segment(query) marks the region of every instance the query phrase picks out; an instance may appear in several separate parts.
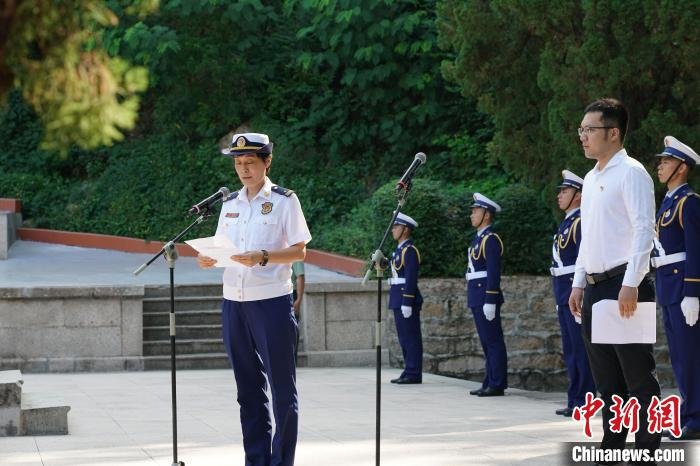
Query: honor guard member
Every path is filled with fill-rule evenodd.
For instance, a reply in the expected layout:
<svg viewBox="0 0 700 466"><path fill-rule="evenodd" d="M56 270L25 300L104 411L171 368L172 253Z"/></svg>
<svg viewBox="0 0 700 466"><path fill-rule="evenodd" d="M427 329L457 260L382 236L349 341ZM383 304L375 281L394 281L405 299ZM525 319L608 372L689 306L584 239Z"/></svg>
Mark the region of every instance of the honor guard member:
<svg viewBox="0 0 700 466"><path fill-rule="evenodd" d="M398 213L391 230L393 238L399 243L390 260L392 276L389 280L390 288L389 309L393 310L399 342L401 347L404 360L404 370L398 378L391 380L393 384L422 384L422 367L423 351L420 321L420 312L423 300L417 285L420 263L420 255L411 238L412 231L419 225L414 219L402 213Z"/></svg>
<svg viewBox="0 0 700 466"><path fill-rule="evenodd" d="M567 214L560 224L552 245L552 266L550 270L553 280L553 289L561 332L563 356L569 380L567 392L567 407L556 410L556 414L571 417L574 407L584 406L586 392L596 393L595 386L588 362L585 348L581 334L580 320L576 319L569 309L568 300L570 295L581 236L580 219L581 192L584 180L568 170L562 170L563 180L559 187L559 192L557 197L558 207Z"/></svg>
<svg viewBox="0 0 700 466"><path fill-rule="evenodd" d="M235 375L246 465L293 465L298 431L298 401L296 383L295 350L298 329L293 311L291 273L291 263L305 258L305 245L312 239L299 202L293 191L274 185L267 176L272 160L272 145L267 135L256 133L234 134L231 145L221 153L232 157L234 167L243 187L224 200L215 235L225 237L241 252L231 256L234 265L226 266L223 277L222 327L224 343ZM275 437L271 439L272 425L266 395L269 380L275 424ZM216 261L201 255L198 259L201 268L213 267Z"/></svg>
<svg viewBox="0 0 700 466"><path fill-rule="evenodd" d="M466 273L468 306L472 311L477 331L485 355L485 376L481 388L470 392L470 394L482 397L503 396L507 385L507 356L501 322L500 309L504 299L500 288L501 258L504 248L500 237L492 231L492 224L496 213L501 211L501 206L479 193L475 193L470 216L471 224L477 231L471 246L468 250L468 269Z"/></svg>
<svg viewBox="0 0 700 466"><path fill-rule="evenodd" d="M694 150L670 135L664 139L665 146L657 169L659 181L666 184L668 190L658 211L656 219L656 236L651 262L656 271L656 282L657 302L662 306L663 318L672 366L682 400L681 409L681 440L700 440L700 327L697 323L699 310L700 282L700 197L687 184L689 172L700 162L700 158Z"/></svg>

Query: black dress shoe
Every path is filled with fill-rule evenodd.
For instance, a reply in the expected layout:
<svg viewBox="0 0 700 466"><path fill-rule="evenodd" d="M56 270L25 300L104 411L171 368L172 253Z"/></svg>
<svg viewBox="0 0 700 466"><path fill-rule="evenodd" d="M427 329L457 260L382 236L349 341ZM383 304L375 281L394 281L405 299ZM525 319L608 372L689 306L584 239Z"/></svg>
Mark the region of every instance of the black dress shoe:
<svg viewBox="0 0 700 466"><path fill-rule="evenodd" d="M484 388L480 388L478 389L472 390L468 393L471 395L475 395L477 396L481 394L484 390Z"/></svg>
<svg viewBox="0 0 700 466"><path fill-rule="evenodd" d="M670 438L673 440L677 440L681 441L688 440L700 440L700 430L689 429L687 426L682 429L680 437L675 437L671 436Z"/></svg>
<svg viewBox="0 0 700 466"><path fill-rule="evenodd" d="M399 378L391 379L390 382L393 383L398 383L398 381L403 377L397 377Z"/></svg>
<svg viewBox="0 0 700 466"><path fill-rule="evenodd" d="M483 391L477 395L480 397L489 397L500 396L504 396L504 390L502 389L496 389L489 387L485 388L487 389L481 390Z"/></svg>
<svg viewBox="0 0 700 466"><path fill-rule="evenodd" d="M420 384L422 383L422 379L411 378L407 377L402 377L398 379L397 379L395 383L398 384Z"/></svg>
<svg viewBox="0 0 700 466"><path fill-rule="evenodd" d="M558 415L562 415L566 417L571 417L573 413L573 408L562 408L564 409L559 409L554 412Z"/></svg>

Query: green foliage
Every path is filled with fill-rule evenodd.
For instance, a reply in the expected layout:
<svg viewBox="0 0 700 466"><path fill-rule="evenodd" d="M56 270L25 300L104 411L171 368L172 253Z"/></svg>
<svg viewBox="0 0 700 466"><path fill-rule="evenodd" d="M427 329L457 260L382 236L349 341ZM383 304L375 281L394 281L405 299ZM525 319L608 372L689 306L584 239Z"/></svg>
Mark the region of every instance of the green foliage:
<svg viewBox="0 0 700 466"><path fill-rule="evenodd" d="M495 126L495 134L488 146L489 153L517 178L539 186L551 185L558 179L560 170L567 167L583 175L592 165L584 159L575 131L586 105L599 97L618 97L630 108L631 120L626 144L629 152L651 165L653 155L661 148L663 135L673 134L694 147L700 147L700 60L700 39L695 31L700 18L700 3L694 0L668 1L635 0L631 1L560 2L556 4L541 0L526 2L511 0L488 2L482 1L440 0L437 8L440 45L456 53L455 57L443 62L442 70L445 77L458 85L465 96L477 99L479 110L491 116Z"/></svg>
<svg viewBox="0 0 700 466"><path fill-rule="evenodd" d="M7 41L0 42L0 75L5 79L11 75L26 99L35 109L45 128L42 147L66 154L73 143L88 150L123 139L123 131L134 127L139 107L139 94L147 88L148 80L145 68L131 65L119 57L109 56L102 46L103 33L106 28L117 24L117 17L104 1L95 0L67 1L38 0L29 2L18 2L16 9L11 8L11 26ZM155 0L126 2L126 11L142 15L158 7ZM0 96L5 95L9 88L0 85Z"/></svg>
<svg viewBox="0 0 700 466"><path fill-rule="evenodd" d="M519 273L544 273L549 267L552 235L556 228L550 209L535 189L519 184L506 184L502 181L488 181L470 186L456 185L429 179L416 179L402 211L420 223L413 236L421 255L421 275L425 277L461 277L466 269L466 251L475 233L469 219L473 192L482 192L497 201L504 209L496 218L494 226L504 243L503 272L508 274ZM372 197L362 203L348 214L341 225L335 228L315 233L314 246L357 257L368 257L377 246L382 237L397 203L393 182L379 188ZM389 234L384 250L385 254L389 255L396 245Z"/></svg>

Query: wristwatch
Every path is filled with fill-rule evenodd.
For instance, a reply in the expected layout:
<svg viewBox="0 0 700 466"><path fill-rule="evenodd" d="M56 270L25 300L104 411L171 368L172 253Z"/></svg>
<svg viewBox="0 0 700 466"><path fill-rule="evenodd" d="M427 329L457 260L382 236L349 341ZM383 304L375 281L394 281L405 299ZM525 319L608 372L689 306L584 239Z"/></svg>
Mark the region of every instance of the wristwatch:
<svg viewBox="0 0 700 466"><path fill-rule="evenodd" d="M263 249L261 251L263 255L261 262L260 261L259 265L264 266L266 266L269 260L269 253L268 251Z"/></svg>

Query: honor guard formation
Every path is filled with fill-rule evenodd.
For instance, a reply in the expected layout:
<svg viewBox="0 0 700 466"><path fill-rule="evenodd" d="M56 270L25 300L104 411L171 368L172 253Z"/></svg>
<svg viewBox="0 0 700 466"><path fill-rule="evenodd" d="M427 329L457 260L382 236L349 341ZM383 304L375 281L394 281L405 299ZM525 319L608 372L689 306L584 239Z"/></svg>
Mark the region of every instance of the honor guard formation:
<svg viewBox="0 0 700 466"><path fill-rule="evenodd" d="M616 99L600 99L587 106L578 133L585 157L597 162L584 178L563 169L556 202L564 216L553 238L550 271L568 381L567 404L555 413L569 417L588 402L586 395L599 393L604 403L602 448L623 449L628 430L612 431L609 424L614 396L637 399L642 413L660 393L652 345L644 342L624 344L598 342L591 331L597 304L613 299L622 318L632 317L639 303L656 302L661 306L672 366L682 401L680 440L700 439L700 326L698 322L700 287L700 197L687 185L688 175L700 160L695 150L670 135L665 138L657 169L658 180L669 189L654 218L653 182L643 166L626 152L624 144L628 116L626 108ZM293 465L298 429L298 411L295 356L298 343L297 321L303 290L303 263L305 246L312 239L295 192L272 184L269 178L273 146L267 135L256 133L235 134L222 153L230 157L243 187L229 196L222 206L216 233L229 239L238 252L223 272L223 336L236 380L246 464ZM485 365L482 386L469 394L480 397L502 397L508 387L507 374L508 360L501 321L501 261L505 249L493 226L501 206L481 193L474 193L470 222L476 232L465 257L467 301L484 355ZM392 310L405 367L393 384L422 384L423 351L420 315L423 301L418 284L422 256L411 237L420 223L399 211L390 232L397 245L390 259L391 276L388 308ZM635 435L635 448L659 449L661 434L648 431L646 418L640 415L640 426ZM273 436L266 392L269 380L276 429ZM301 277L299 295L293 295L292 263L297 277ZM200 267L214 267L214 260L200 255ZM648 273L651 266L655 272L655 284Z"/></svg>

